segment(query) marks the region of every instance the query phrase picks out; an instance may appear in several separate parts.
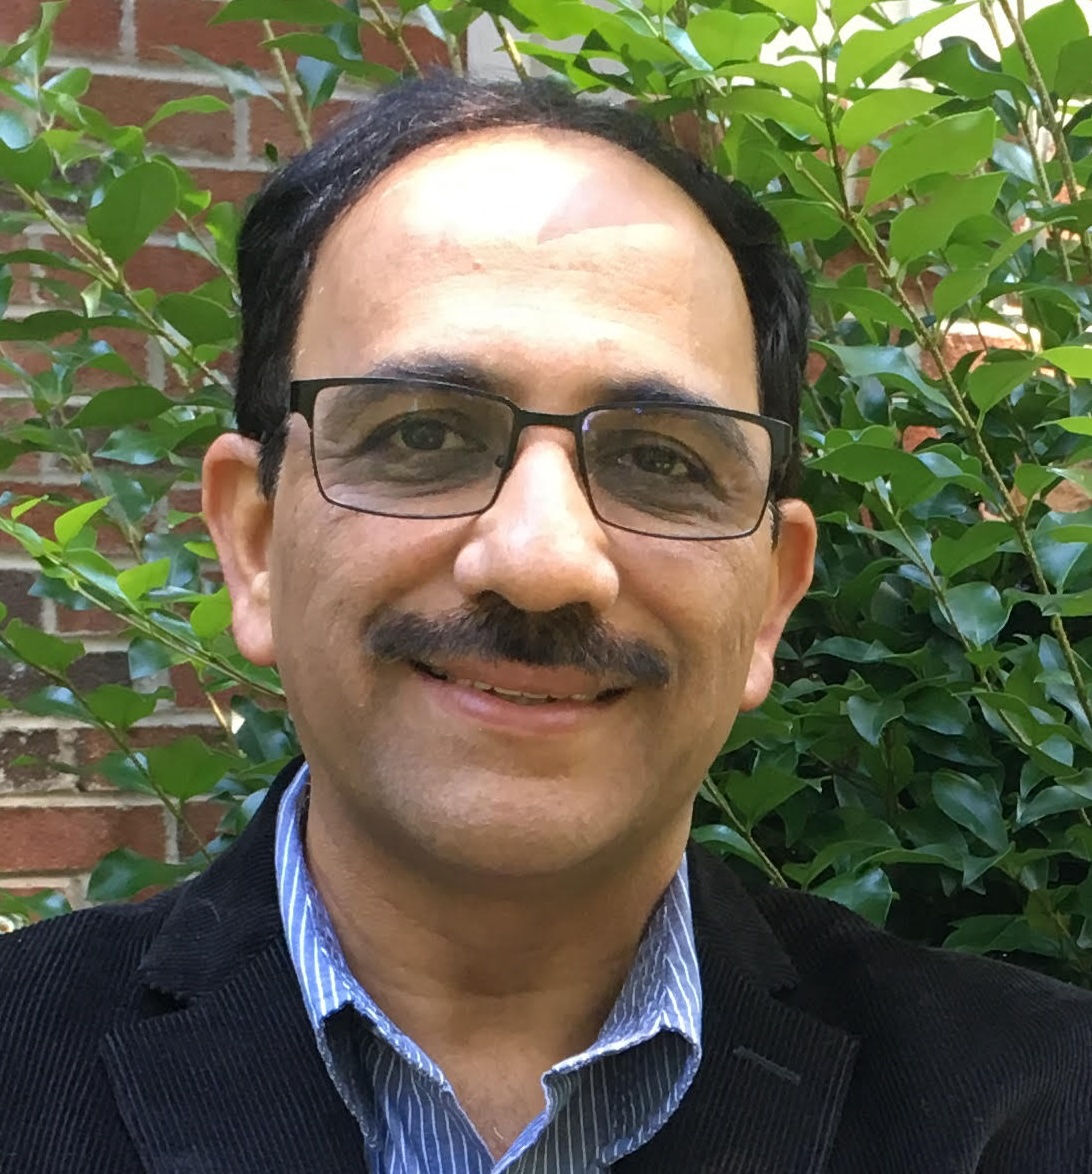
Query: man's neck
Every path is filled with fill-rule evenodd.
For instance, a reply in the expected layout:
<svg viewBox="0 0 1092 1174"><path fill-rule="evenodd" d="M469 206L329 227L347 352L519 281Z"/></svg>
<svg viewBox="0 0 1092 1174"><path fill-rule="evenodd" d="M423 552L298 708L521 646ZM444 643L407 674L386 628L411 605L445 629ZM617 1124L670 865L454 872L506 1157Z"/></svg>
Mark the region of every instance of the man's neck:
<svg viewBox="0 0 1092 1174"><path fill-rule="evenodd" d="M458 1054L520 1053L540 1072L593 1044L623 985L649 917L679 866L687 831L629 860L583 869L579 876L481 878L449 872L442 876L406 865L373 841L361 842L344 819L331 818L319 796L312 796L306 832L306 849L311 872L352 973L392 1021L447 1070Z"/></svg>

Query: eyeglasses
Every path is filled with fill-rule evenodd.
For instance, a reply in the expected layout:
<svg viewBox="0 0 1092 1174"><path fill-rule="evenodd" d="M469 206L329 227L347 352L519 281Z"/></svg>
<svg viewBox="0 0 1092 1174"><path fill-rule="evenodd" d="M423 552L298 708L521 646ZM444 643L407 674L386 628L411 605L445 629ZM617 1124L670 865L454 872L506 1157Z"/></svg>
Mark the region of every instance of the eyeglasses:
<svg viewBox="0 0 1092 1174"><path fill-rule="evenodd" d="M418 519L444 519L477 515L491 508L514 461L521 432L528 427L562 428L575 438L579 476L594 514L604 524L643 535L685 540L729 539L753 534L766 511L773 474L787 462L793 431L784 421L712 406L649 402L628 402L592 407L570 415L530 412L500 396L446 383L421 380L365 377L292 381L289 408L305 417L310 429L313 467L321 494L329 503L366 514Z"/></svg>

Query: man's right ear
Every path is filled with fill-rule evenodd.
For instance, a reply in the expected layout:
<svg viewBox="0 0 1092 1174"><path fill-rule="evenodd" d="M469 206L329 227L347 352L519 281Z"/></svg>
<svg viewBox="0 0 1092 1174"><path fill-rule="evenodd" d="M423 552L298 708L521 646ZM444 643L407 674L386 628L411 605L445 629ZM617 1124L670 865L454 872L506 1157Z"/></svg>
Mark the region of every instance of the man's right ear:
<svg viewBox="0 0 1092 1174"><path fill-rule="evenodd" d="M220 435L210 446L204 458L202 476L202 500L204 515L217 550L232 604L232 625L237 645L245 657L256 665L269 666L275 664L272 630L269 560L274 502L260 491L258 472L260 449L258 442L233 432Z"/></svg>

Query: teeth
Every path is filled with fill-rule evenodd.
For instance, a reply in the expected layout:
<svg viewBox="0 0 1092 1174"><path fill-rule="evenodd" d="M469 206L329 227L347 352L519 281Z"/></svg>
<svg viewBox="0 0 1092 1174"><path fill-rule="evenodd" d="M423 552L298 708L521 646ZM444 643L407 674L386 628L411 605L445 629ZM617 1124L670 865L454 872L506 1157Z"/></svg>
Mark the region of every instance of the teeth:
<svg viewBox="0 0 1092 1174"><path fill-rule="evenodd" d="M471 687L479 691L493 694L522 703L546 703L560 701L574 701L585 702L594 700L594 694L582 694L555 696L555 695L531 693L500 688L481 681L462 679L457 679L453 683Z"/></svg>

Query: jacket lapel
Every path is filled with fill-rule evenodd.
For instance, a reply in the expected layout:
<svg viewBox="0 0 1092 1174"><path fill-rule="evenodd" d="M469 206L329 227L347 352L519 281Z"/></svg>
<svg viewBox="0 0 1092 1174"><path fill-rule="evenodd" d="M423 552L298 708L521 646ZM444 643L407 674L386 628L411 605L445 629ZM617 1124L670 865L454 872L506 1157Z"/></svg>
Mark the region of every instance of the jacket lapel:
<svg viewBox="0 0 1092 1174"><path fill-rule="evenodd" d="M101 1050L122 1117L149 1174L294 1174L317 1170L366 1172L361 1132L330 1082L303 1006L282 933L276 895L273 848L277 804L298 762L282 773L239 843L181 891L141 966L131 1002Z"/></svg>
<svg viewBox="0 0 1092 1174"><path fill-rule="evenodd" d="M668 1169L690 1174L817 1174L824 1169L850 1078L857 1042L844 1032L778 1000L798 983L796 973L782 946L731 869L701 849L690 850L690 871L695 930L703 988L703 1060L694 1082L676 1113L648 1144L615 1166L616 1174L659 1174Z"/></svg>

